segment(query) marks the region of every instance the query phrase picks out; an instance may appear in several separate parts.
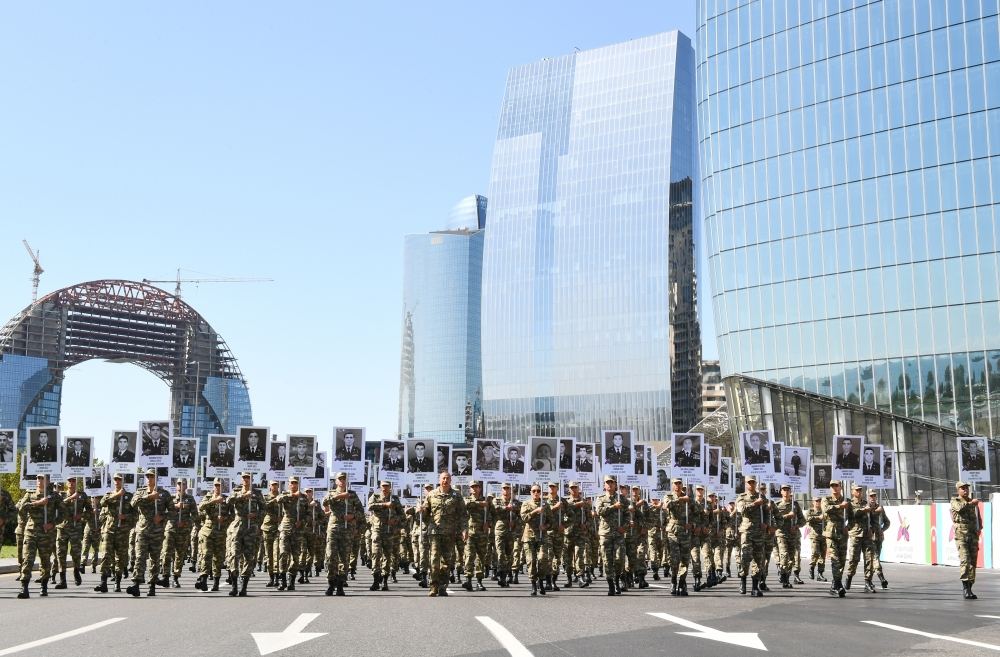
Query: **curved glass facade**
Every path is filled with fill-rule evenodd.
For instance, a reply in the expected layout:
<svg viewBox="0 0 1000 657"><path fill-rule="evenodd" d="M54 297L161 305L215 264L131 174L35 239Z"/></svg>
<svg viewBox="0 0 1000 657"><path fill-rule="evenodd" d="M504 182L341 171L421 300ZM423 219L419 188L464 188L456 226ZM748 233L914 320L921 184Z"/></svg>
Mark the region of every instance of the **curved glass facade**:
<svg viewBox="0 0 1000 657"><path fill-rule="evenodd" d="M430 437L449 442L463 442L482 432L482 388L480 333L480 308L484 231L462 229L406 236L404 252L404 297L398 428L398 435L406 437ZM486 198L473 195L456 205L449 222L475 226L485 219Z"/></svg>
<svg viewBox="0 0 1000 657"><path fill-rule="evenodd" d="M620 427L636 430L641 440L663 438L672 430L671 367L675 356L672 304L687 291L693 297L694 273L690 268L681 281L669 273L671 228L692 213L692 181L695 176L694 108L694 51L688 38L679 32L669 32L596 49L543 60L509 71L491 171L489 227L486 232L483 281L483 376L488 436L519 441L531 435L561 435L593 440L601 429Z"/></svg>
<svg viewBox="0 0 1000 657"><path fill-rule="evenodd" d="M702 203L716 324L723 375L742 374L972 434L1000 435L1000 220L1000 33L997 2L909 0L814 2L698 0L698 110Z"/></svg>

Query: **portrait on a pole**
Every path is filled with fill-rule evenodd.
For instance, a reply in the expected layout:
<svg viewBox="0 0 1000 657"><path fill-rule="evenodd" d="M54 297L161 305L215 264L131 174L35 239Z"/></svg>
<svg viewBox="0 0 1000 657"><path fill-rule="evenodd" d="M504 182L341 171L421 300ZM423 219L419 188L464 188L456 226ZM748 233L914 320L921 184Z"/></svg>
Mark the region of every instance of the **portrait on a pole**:
<svg viewBox="0 0 1000 657"><path fill-rule="evenodd" d="M361 427L334 427L333 452L334 456L333 465L334 470L347 472L349 482L357 481L362 479L364 475L364 442L365 430Z"/></svg>
<svg viewBox="0 0 1000 657"><path fill-rule="evenodd" d="M119 473L123 474L135 472L137 465L137 455L136 448L139 434L135 431L117 430L112 433L112 450L109 467L110 474Z"/></svg>
<svg viewBox="0 0 1000 657"><path fill-rule="evenodd" d="M422 485L427 483L436 484L438 477L435 460L436 453L435 439L409 439L405 440L406 448L406 473L409 477L409 483L417 485Z"/></svg>
<svg viewBox="0 0 1000 657"><path fill-rule="evenodd" d="M172 462L169 473L172 478L193 479L197 477L198 460L198 440L188 437L171 438L172 444Z"/></svg>
<svg viewBox="0 0 1000 657"><path fill-rule="evenodd" d="M91 453L93 442L93 437L67 437L65 441L64 450L64 457L63 474L68 477L85 477L89 472L92 464Z"/></svg>
<svg viewBox="0 0 1000 657"><path fill-rule="evenodd" d="M287 435L287 440L289 447L288 461L285 472L289 476L297 476L301 478L314 477L315 459L315 454L317 450L317 437L313 435Z"/></svg>
<svg viewBox="0 0 1000 657"><path fill-rule="evenodd" d="M268 437L271 430L267 427L248 427L242 426L237 428L237 441L235 449L237 456L236 468L238 472L249 472L255 475L266 471L269 466L269 457L268 450L269 446Z"/></svg>
<svg viewBox="0 0 1000 657"><path fill-rule="evenodd" d="M60 431L59 427L53 426L45 427L32 427L28 429L28 454L27 474L31 475L46 474L53 480L56 475L61 475L62 470L61 455L59 448Z"/></svg>
<svg viewBox="0 0 1000 657"><path fill-rule="evenodd" d="M740 459L742 463L742 472L746 475L752 474L758 477L764 477L773 473L773 466L771 452L771 432L766 430L741 431L740 438Z"/></svg>
<svg viewBox="0 0 1000 657"><path fill-rule="evenodd" d="M985 483L990 481L989 458L987 440L983 437L957 437L957 444L959 463L959 476L960 480L976 483Z"/></svg>
<svg viewBox="0 0 1000 657"><path fill-rule="evenodd" d="M485 481L496 480L501 471L501 441L490 439L478 438L474 440L473 465L473 475L475 479Z"/></svg>
<svg viewBox="0 0 1000 657"><path fill-rule="evenodd" d="M834 454L832 479L857 481L861 474L861 462L864 443L864 437L853 435L833 435L831 453Z"/></svg>
<svg viewBox="0 0 1000 657"><path fill-rule="evenodd" d="M633 430L602 430L603 462L603 474L621 477L625 475L634 473L634 452L632 448Z"/></svg>
<svg viewBox="0 0 1000 657"><path fill-rule="evenodd" d="M704 471L703 467L702 450L704 439L703 434L677 433L672 435L673 455L673 476L687 479L701 476Z"/></svg>
<svg viewBox="0 0 1000 657"><path fill-rule="evenodd" d="M236 476L235 457L236 435L208 434L207 443L209 451L208 458L208 470L207 477L212 478L223 478L230 479Z"/></svg>
<svg viewBox="0 0 1000 657"><path fill-rule="evenodd" d="M17 469L16 456L16 441L15 437L16 433L16 429L0 429L0 474L14 473Z"/></svg>
<svg viewBox="0 0 1000 657"><path fill-rule="evenodd" d="M169 438L172 432L172 422L165 421L140 421L139 433L141 438L141 451L139 463L140 467L168 468L170 464L170 447Z"/></svg>

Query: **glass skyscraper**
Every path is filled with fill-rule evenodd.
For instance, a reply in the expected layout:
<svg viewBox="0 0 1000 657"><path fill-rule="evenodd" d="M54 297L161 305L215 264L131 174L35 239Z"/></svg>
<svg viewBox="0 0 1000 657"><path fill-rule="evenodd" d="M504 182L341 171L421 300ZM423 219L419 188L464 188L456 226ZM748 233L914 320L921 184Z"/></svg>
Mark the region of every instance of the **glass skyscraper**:
<svg viewBox="0 0 1000 657"><path fill-rule="evenodd" d="M488 436L515 441L534 435L560 435L593 441L601 429L634 429L642 440L664 439L672 429L672 368L683 369L693 389L684 395L693 408L697 401L697 371L701 353L696 322L693 258L683 255L691 266L677 274L670 269L672 229L686 226L686 236L675 240L677 250L693 252L693 181L695 177L694 51L689 38L675 31L535 62L509 71L501 112L490 181L490 224L486 234L483 274L483 380ZM685 340L675 345L674 335L683 329Z"/></svg>
<svg viewBox="0 0 1000 657"><path fill-rule="evenodd" d="M895 0L822 2L698 0L698 127L701 200L722 372L732 386L726 393L740 428L767 426L793 443L811 442L822 460L832 433L860 433L900 451L900 491L933 486L941 498L942 482L957 476L954 434L1000 435L1000 216L1000 35L997 0Z"/></svg>
<svg viewBox="0 0 1000 657"><path fill-rule="evenodd" d="M475 195L459 201L449 215L448 230L406 236L404 252L404 287L398 429L398 435L405 437L426 437L451 442L463 442L483 433L483 423L480 330L480 308L486 197Z"/></svg>

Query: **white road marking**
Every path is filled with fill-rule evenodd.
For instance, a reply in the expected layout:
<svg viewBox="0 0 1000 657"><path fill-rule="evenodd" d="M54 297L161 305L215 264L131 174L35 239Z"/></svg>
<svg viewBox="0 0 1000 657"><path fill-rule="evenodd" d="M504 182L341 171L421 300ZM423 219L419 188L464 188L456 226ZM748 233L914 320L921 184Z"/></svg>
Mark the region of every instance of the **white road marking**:
<svg viewBox="0 0 1000 657"><path fill-rule="evenodd" d="M261 632L251 633L261 655L271 654L328 634L324 632L302 632L308 624L321 615L318 613L301 613L283 632Z"/></svg>
<svg viewBox="0 0 1000 657"><path fill-rule="evenodd" d="M1000 616L994 615L978 615L976 616L982 618L995 619L1000 620Z"/></svg>
<svg viewBox="0 0 1000 657"><path fill-rule="evenodd" d="M662 589L672 589L672 587L670 586L662 585L653 583L648 585L650 586L650 587Z"/></svg>
<svg viewBox="0 0 1000 657"><path fill-rule="evenodd" d="M486 627L498 642L507 650L511 657L533 657L532 653L522 644L503 626L488 616L476 616L475 618Z"/></svg>
<svg viewBox="0 0 1000 657"><path fill-rule="evenodd" d="M874 621L866 620L861 622L872 625L901 632L913 634L929 638L943 640L998 651L1000 651L1000 645L989 644L982 642L936 634L890 624Z"/></svg>
<svg viewBox="0 0 1000 657"><path fill-rule="evenodd" d="M766 647L759 637L757 633L747 633L725 632L701 625L673 615L657 612L646 612L650 615L686 627L696 631L690 632L676 632L680 634L738 645L759 650L767 651Z"/></svg>
<svg viewBox="0 0 1000 657"><path fill-rule="evenodd" d="M103 621L48 637L23 644L0 650L0 657L12 654L51 643L92 631L125 620L125 617L116 617Z"/></svg>

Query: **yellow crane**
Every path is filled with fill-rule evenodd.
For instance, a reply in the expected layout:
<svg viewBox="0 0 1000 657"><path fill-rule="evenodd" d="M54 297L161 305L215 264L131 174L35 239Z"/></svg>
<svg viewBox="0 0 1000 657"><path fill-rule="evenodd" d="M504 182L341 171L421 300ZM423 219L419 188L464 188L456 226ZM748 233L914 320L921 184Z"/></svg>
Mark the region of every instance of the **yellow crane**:
<svg viewBox="0 0 1000 657"><path fill-rule="evenodd" d="M26 239L23 239L22 242L29 255L33 259L34 267L32 281L33 285L32 300L33 305L37 300L37 296L40 280L40 276L44 271L40 264L39 257L40 251L33 251Z"/></svg>
<svg viewBox="0 0 1000 657"><path fill-rule="evenodd" d="M170 283L175 283L175 290L174 294L177 298L181 298L181 289L182 283L191 283L195 284L208 283L248 283L273 282L273 279L269 278L225 277L219 277L195 279L181 279L181 269L178 268L176 278L168 280L160 280L142 279L142 283L147 284Z"/></svg>

